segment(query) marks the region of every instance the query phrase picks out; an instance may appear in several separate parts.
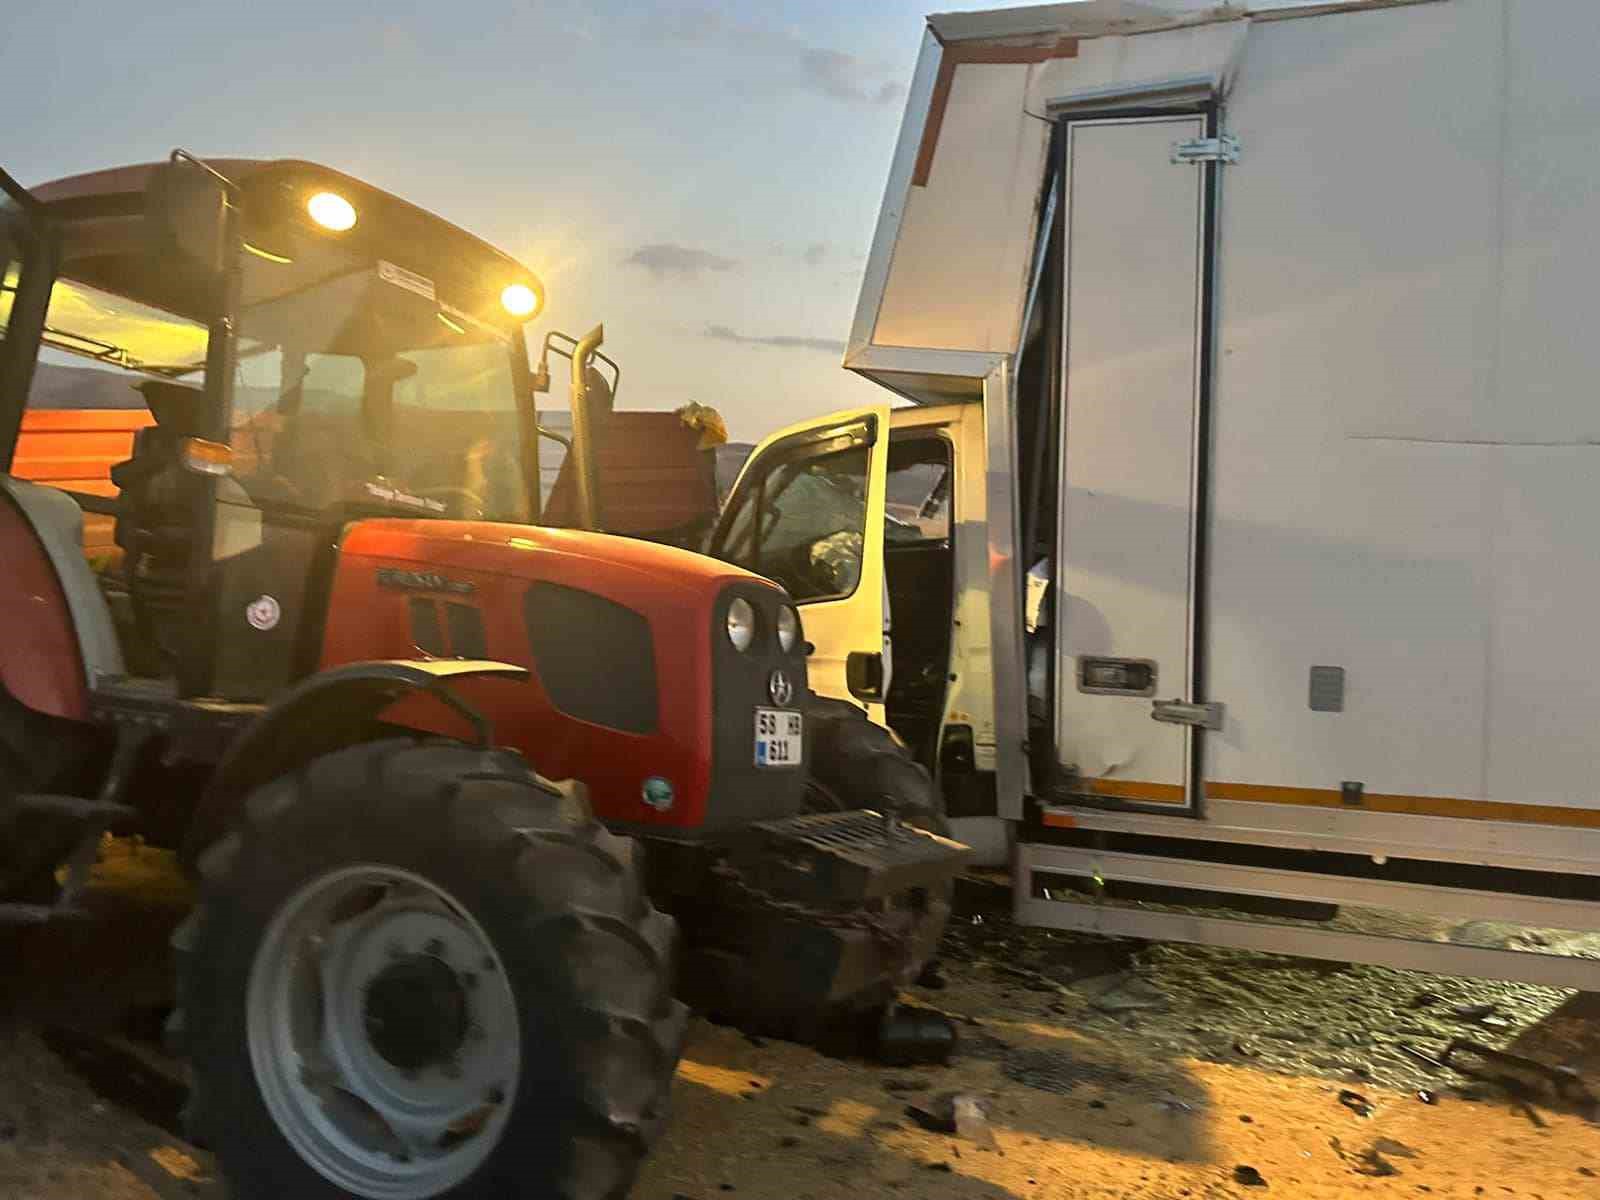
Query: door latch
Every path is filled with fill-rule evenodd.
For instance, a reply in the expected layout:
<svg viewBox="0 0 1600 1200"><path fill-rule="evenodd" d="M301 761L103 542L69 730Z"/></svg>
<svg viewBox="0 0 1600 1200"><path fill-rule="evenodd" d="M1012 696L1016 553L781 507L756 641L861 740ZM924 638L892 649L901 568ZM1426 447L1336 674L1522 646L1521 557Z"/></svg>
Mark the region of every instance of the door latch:
<svg viewBox="0 0 1600 1200"><path fill-rule="evenodd" d="M1232 135L1222 135L1215 138L1202 138L1173 144L1171 159L1172 164L1195 164L1214 163L1230 165L1238 163L1241 149L1239 139Z"/></svg>
<svg viewBox="0 0 1600 1200"><path fill-rule="evenodd" d="M1165 723L1189 726L1214 731L1221 731L1226 707L1221 702L1195 703L1175 700L1154 700L1151 715L1154 720Z"/></svg>

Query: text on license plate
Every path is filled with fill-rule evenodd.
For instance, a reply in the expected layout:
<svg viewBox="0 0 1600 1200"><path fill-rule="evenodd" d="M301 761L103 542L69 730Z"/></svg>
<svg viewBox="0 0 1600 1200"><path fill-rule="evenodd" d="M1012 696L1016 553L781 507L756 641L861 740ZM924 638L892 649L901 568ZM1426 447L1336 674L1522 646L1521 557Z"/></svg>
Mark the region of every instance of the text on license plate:
<svg viewBox="0 0 1600 1200"><path fill-rule="evenodd" d="M803 753L803 729L802 716L799 712L757 707L755 713L754 763L757 767L796 766L801 764Z"/></svg>

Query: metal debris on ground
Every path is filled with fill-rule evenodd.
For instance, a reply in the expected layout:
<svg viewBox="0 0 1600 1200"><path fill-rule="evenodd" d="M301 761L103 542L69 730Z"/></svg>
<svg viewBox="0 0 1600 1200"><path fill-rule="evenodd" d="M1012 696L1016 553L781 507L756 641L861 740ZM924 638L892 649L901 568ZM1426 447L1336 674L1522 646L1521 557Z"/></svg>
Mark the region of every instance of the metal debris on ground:
<svg viewBox="0 0 1600 1200"><path fill-rule="evenodd" d="M1372 1177L1387 1177L1399 1175L1401 1170L1386 1159L1376 1148L1369 1147L1355 1158L1352 1168L1356 1173Z"/></svg>
<svg viewBox="0 0 1600 1200"><path fill-rule="evenodd" d="M989 1123L984 1105L972 1094L958 1094L952 1100L953 1114L957 1135L983 1149L997 1151L999 1147Z"/></svg>
<svg viewBox="0 0 1600 1200"><path fill-rule="evenodd" d="M929 1081L923 1079L909 1078L892 1078L884 1080L881 1085L884 1091L891 1093L915 1092L926 1090L930 1085Z"/></svg>
<svg viewBox="0 0 1600 1200"><path fill-rule="evenodd" d="M1338 1094L1338 1102L1358 1116L1364 1118L1370 1117L1375 1107L1365 1096L1348 1089L1343 1089Z"/></svg>
<svg viewBox="0 0 1600 1200"><path fill-rule="evenodd" d="M1111 1014L1164 1008L1168 1002L1165 994L1146 981L1131 972L1123 972L1116 975L1081 981L1076 987L1089 996L1091 1006L1101 1012Z"/></svg>
<svg viewBox="0 0 1600 1200"><path fill-rule="evenodd" d="M905 1115L921 1128L929 1132L952 1134L956 1132L953 1107L947 1112L941 1112L936 1103L928 1109L915 1105L907 1105L904 1110Z"/></svg>
<svg viewBox="0 0 1600 1200"><path fill-rule="evenodd" d="M1441 1060L1430 1055L1407 1043L1396 1042L1393 1047L1401 1053L1421 1063L1440 1070L1448 1069L1446 1064Z"/></svg>
<svg viewBox="0 0 1600 1200"><path fill-rule="evenodd" d="M1268 1187L1267 1181L1255 1167L1245 1164L1240 1164L1233 1169L1233 1179L1242 1186L1264 1188Z"/></svg>
<svg viewBox="0 0 1600 1200"><path fill-rule="evenodd" d="M951 1019L937 1011L906 1005L896 1005L886 1016L879 1030L875 1050L876 1059L887 1066L902 1067L929 1064L942 1064L948 1061L956 1046L957 1032Z"/></svg>
<svg viewBox="0 0 1600 1200"><path fill-rule="evenodd" d="M1578 1074L1569 1068L1549 1065L1527 1057L1500 1050L1466 1039L1453 1039L1440 1057L1442 1063L1460 1074L1497 1085L1514 1096L1525 1099L1532 1095L1551 1096L1592 1119L1600 1103Z"/></svg>
<svg viewBox="0 0 1600 1200"><path fill-rule="evenodd" d="M999 1151L998 1145L988 1121L986 1106L975 1094L948 1092L935 1097L924 1107L908 1104L904 1114L926 1131L961 1137L983 1149Z"/></svg>
<svg viewBox="0 0 1600 1200"><path fill-rule="evenodd" d="M1384 1137L1379 1137L1372 1144L1372 1149L1387 1156L1411 1159L1417 1157L1417 1151L1410 1146L1396 1140Z"/></svg>

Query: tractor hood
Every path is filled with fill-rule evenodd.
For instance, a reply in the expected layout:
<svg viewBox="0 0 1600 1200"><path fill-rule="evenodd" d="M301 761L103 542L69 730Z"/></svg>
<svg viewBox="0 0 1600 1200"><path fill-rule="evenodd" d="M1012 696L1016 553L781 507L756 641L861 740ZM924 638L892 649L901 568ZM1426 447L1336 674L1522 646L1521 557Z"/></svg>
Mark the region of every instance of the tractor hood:
<svg viewBox="0 0 1600 1200"><path fill-rule="evenodd" d="M348 529L341 544L342 554L425 564L429 570L447 574L451 568L515 577L536 577L545 574L539 565L556 559L573 566L582 563L645 576L665 593L710 594L735 581L755 583L781 593L776 584L743 568L690 551L627 537L587 531L500 523L415 519L362 520Z"/></svg>

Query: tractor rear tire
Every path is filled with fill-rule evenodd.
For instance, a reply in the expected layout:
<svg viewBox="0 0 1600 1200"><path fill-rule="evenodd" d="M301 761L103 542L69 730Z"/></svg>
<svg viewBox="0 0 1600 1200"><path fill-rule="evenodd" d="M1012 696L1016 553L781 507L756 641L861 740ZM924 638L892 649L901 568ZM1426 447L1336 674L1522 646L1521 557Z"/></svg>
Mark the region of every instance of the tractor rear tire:
<svg viewBox="0 0 1600 1200"><path fill-rule="evenodd" d="M870 809L894 813L910 825L947 836L949 832L942 796L928 772L887 729L869 720L865 712L851 703L811 694L806 701L805 714L812 738L810 770L806 783L806 810L824 812Z"/></svg>
<svg viewBox="0 0 1600 1200"><path fill-rule="evenodd" d="M177 934L180 1008L171 1027L194 1067L188 1121L195 1139L215 1149L232 1195L242 1200L379 1196L400 1200L559 1196L574 1200L608 1200L626 1195L644 1153L660 1128L688 1014L670 995L676 924L652 906L643 889L637 847L596 823L586 804L538 778L512 751L474 749L454 742L399 739L363 744L329 754L249 796L238 827L200 855L200 904Z"/></svg>

